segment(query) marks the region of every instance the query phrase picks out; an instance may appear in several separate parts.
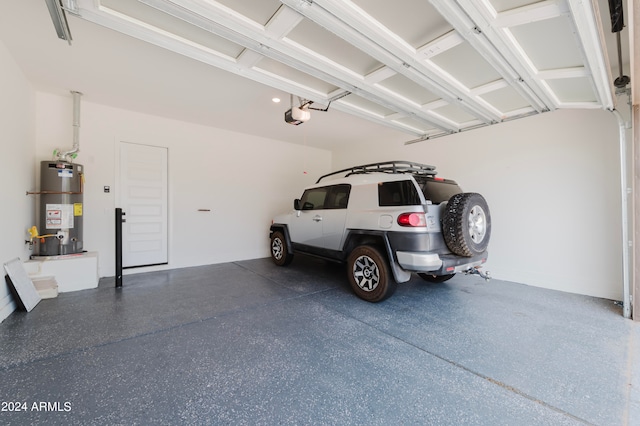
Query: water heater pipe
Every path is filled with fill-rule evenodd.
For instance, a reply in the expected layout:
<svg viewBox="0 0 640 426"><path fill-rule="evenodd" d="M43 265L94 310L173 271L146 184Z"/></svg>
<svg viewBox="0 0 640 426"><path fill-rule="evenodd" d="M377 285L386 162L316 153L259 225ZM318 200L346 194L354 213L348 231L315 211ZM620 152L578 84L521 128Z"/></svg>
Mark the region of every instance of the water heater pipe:
<svg viewBox="0 0 640 426"><path fill-rule="evenodd" d="M79 150L79 141L80 119L80 98L83 94L81 92L71 91L73 98L73 146L70 150L63 152L55 151L55 154L59 160L64 160L70 162L76 155Z"/></svg>

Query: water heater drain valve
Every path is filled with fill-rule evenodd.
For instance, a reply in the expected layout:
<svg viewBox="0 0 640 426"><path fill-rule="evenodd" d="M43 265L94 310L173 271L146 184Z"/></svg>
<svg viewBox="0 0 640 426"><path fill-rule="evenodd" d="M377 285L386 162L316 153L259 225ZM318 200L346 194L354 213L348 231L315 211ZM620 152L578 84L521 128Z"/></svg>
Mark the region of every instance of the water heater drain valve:
<svg viewBox="0 0 640 426"><path fill-rule="evenodd" d="M64 237L64 232L62 231L58 231L58 233L54 234L50 234L40 235L38 234L38 230L36 226L32 226L28 231L31 237L29 241L30 245L33 245L33 239L35 238L40 239L41 242L44 242L45 238L50 238L54 237L59 239L63 239Z"/></svg>

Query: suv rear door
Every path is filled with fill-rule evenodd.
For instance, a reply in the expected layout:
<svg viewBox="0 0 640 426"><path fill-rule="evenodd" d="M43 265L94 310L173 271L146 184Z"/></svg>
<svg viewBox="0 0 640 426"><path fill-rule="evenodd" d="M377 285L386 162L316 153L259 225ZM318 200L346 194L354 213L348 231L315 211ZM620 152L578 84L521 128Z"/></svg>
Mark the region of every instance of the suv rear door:
<svg viewBox="0 0 640 426"><path fill-rule="evenodd" d="M341 249L342 241L344 233L347 211L348 200L350 195L351 185L345 184L341 184L332 186L325 203L322 213L323 235L323 240L322 244L324 248L335 250Z"/></svg>

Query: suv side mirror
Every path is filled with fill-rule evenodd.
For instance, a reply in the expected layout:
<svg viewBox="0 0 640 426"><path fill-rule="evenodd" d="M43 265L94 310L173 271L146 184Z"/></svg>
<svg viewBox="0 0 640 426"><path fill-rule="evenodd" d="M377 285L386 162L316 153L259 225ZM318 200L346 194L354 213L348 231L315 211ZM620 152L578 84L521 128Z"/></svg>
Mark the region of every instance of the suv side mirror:
<svg viewBox="0 0 640 426"><path fill-rule="evenodd" d="M295 199L294 202L294 209L297 211L303 210L302 209L300 205L300 199Z"/></svg>

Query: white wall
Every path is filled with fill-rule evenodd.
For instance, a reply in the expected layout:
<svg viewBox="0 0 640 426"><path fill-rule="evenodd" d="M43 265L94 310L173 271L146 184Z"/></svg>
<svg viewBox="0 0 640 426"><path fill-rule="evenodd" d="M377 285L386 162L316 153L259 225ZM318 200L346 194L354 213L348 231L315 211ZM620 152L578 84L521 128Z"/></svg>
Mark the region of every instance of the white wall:
<svg viewBox="0 0 640 426"><path fill-rule="evenodd" d="M267 139L108 107L92 103L89 93L82 97L81 110L80 153L75 162L84 165L86 177L84 199L84 250L99 252L99 275L103 277L115 275L114 232L114 210L118 205L117 160L121 141L169 148L169 265L160 267L125 270L125 274L170 268L177 268L268 256L268 230L273 215L291 208L293 199L301 195L301 188L314 182L316 177L331 169L331 152ZM37 144L36 163L50 159L54 148L69 149L72 144L72 98L39 92L36 96L37 120ZM103 186L111 186L111 194L103 193ZM196 212L200 208L212 209L211 213Z"/></svg>
<svg viewBox="0 0 640 426"><path fill-rule="evenodd" d="M89 95L82 98L81 149L77 162L86 165L84 249L100 252L99 276L114 276L114 210L118 205L117 159L120 140L169 148L170 245L168 269L268 256L267 230L272 215L288 208L301 189L329 170L378 160L405 159L437 165L442 177L455 178L466 190L482 192L489 201L494 223L488 266L495 278L566 291L620 300L622 284L620 230L620 202L617 125L612 113L598 110L563 110L407 146L397 143L372 145L363 140L333 153L327 151L111 108L92 103ZM3 200L9 200L10 208L2 209L2 223L8 223L0 250L2 263L16 257L26 260L29 254L24 243L27 228L35 223L35 198L25 196L25 191L36 188L37 164L51 157L52 149L72 146L72 98L34 91L0 42L0 133L6 162L0 170L1 181L19 183L3 186ZM4 318L13 308L4 285L0 287L0 318ZM212 208L212 214L198 214L197 208ZM103 192L104 184L112 187L110 195Z"/></svg>
<svg viewBox="0 0 640 426"><path fill-rule="evenodd" d="M492 236L486 269L496 278L542 287L618 300L622 300L621 215L620 175L617 121L612 113L600 110L560 110L554 112L410 145L394 144L372 146L365 141L333 153L333 165L335 170L358 164L387 160L407 160L436 165L440 176L456 180L467 192L481 192L489 202L492 219Z"/></svg>
<svg viewBox="0 0 640 426"><path fill-rule="evenodd" d="M3 226L2 239L0 246L0 264L18 257L25 261L30 254L24 240L28 238L27 229L34 224L34 196L25 196L26 192L34 189L34 171L32 166L35 149L35 139L33 118L35 93L2 42L0 43L0 145L2 152L2 167L0 167L0 181L2 185L2 207L0 211L0 222ZM16 308L4 278L5 274L3 269L0 285L0 322Z"/></svg>

